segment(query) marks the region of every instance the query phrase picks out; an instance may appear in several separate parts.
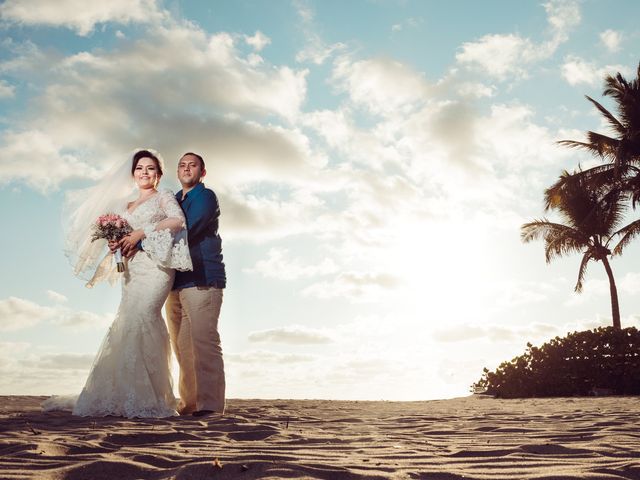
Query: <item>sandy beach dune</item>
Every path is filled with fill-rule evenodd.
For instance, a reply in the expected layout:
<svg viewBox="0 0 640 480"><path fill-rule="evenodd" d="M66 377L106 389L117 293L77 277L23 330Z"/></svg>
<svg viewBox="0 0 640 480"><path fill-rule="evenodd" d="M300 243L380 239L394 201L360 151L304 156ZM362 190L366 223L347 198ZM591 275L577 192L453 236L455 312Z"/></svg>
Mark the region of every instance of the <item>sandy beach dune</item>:
<svg viewBox="0 0 640 480"><path fill-rule="evenodd" d="M366 402L275 400L230 400L226 417L182 417L159 420L131 420L119 418L78 418L62 412L42 414L38 406L44 397L0 396L0 479L252 479L256 478L367 479L640 479L640 398L625 397L500 400L479 396L429 402Z"/></svg>

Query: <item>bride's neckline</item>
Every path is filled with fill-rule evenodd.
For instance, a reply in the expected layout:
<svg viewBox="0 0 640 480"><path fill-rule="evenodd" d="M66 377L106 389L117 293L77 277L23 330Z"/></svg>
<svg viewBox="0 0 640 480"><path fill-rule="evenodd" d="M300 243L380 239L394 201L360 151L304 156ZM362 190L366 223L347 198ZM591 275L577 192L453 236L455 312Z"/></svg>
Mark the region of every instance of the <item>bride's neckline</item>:
<svg viewBox="0 0 640 480"><path fill-rule="evenodd" d="M145 200L138 204L132 209L134 210L130 210L130 205L134 203L135 203L135 201L128 204L126 210L129 215L133 215L133 214L136 210L156 196L158 193L157 189L153 194L149 195Z"/></svg>

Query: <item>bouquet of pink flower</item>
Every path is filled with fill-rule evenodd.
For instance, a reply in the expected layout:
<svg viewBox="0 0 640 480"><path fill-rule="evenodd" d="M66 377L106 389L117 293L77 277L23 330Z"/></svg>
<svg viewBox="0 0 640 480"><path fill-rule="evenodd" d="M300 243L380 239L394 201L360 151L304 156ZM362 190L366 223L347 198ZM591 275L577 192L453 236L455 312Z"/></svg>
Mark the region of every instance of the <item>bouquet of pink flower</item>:
<svg viewBox="0 0 640 480"><path fill-rule="evenodd" d="M108 241L114 240L116 241L121 239L133 230L126 220L116 214L108 213L109 214L102 215L96 220L93 226L92 242L99 239L105 239ZM120 247L114 253L118 272L123 272L125 268Z"/></svg>

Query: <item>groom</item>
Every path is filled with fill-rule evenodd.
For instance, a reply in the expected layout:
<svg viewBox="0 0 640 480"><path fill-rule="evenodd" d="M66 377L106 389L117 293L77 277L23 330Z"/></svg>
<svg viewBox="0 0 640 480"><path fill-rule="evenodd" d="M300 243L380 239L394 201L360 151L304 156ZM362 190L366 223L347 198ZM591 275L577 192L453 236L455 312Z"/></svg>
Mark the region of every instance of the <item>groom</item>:
<svg viewBox="0 0 640 480"><path fill-rule="evenodd" d="M178 407L178 413L201 416L213 413L223 414L225 406L225 379L220 337L218 331L218 322L226 281L225 266L223 262L221 239L218 232L219 205L215 193L203 185L202 180L206 176L205 162L200 155L190 152L184 154L178 164L177 176L182 186L176 197L184 212L187 222L189 247L194 271L176 272L173 288L167 300L166 309L171 342L180 367L179 382L180 401Z"/></svg>

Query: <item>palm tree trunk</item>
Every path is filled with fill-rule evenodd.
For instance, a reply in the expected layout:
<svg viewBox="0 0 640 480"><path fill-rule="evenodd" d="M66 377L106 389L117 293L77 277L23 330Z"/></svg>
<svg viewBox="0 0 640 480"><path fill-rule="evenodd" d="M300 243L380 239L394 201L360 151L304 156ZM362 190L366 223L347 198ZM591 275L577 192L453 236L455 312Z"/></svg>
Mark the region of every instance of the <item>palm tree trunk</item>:
<svg viewBox="0 0 640 480"><path fill-rule="evenodd" d="M611 302L612 313L613 321L613 325L614 329L621 329L619 306L617 290L613 274L610 265L606 256L603 256L602 261L608 276L610 286Z"/></svg>

